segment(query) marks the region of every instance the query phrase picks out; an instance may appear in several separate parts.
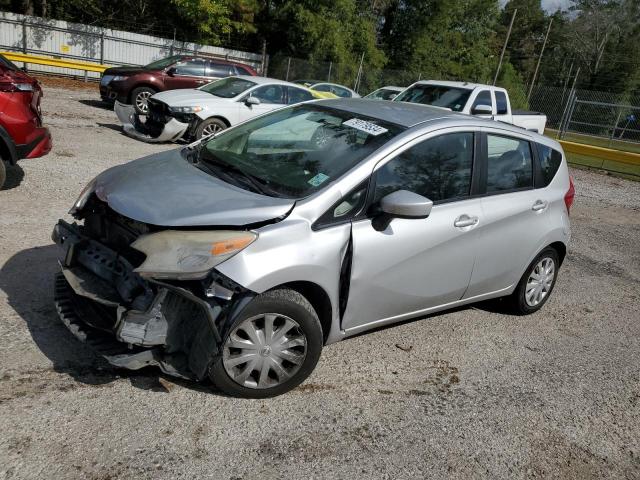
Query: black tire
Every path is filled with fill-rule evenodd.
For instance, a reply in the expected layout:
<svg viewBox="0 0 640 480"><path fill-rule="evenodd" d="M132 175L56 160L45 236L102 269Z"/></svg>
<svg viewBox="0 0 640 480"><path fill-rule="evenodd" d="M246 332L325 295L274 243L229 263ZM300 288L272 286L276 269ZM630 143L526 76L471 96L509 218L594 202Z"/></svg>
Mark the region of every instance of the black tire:
<svg viewBox="0 0 640 480"><path fill-rule="evenodd" d="M276 289L257 296L240 314L236 320L223 333L223 339L220 353L210 369L209 375L212 382L221 392L234 397L247 398L267 398L280 395L296 387L306 379L313 371L319 359L323 345L323 332L317 314L309 302L298 292L288 289ZM224 352L232 335L241 324L263 314L269 313L286 316L295 321L299 326L295 328L296 334L304 334L306 341L306 352L303 360L295 373L287 380L274 386L265 388L249 387L241 384L235 380L228 374L224 364Z"/></svg>
<svg viewBox="0 0 640 480"><path fill-rule="evenodd" d="M136 112L137 113L145 116L148 112L147 102L148 98L156 93L157 91L150 87L143 86L134 89L131 94L131 102L133 105Z"/></svg>
<svg viewBox="0 0 640 480"><path fill-rule="evenodd" d="M521 278L514 292L508 298L509 305L515 314L521 315L525 315L533 313L537 311L548 301L555 286L560 265L558 252L553 248L547 247L532 261ZM527 287L527 283L532 273L538 264L545 259L550 259L553 263L554 269L552 283L545 296L536 305L532 305L526 300Z"/></svg>
<svg viewBox="0 0 640 480"><path fill-rule="evenodd" d="M201 121L198 125L195 131L195 139L198 140L202 138L205 134L205 129L207 132L207 136L217 133L227 128L227 124L223 120L216 118L208 118L208 119Z"/></svg>
<svg viewBox="0 0 640 480"><path fill-rule="evenodd" d="M5 183L7 175L6 172L6 168L5 163L0 157L0 189L2 189Z"/></svg>

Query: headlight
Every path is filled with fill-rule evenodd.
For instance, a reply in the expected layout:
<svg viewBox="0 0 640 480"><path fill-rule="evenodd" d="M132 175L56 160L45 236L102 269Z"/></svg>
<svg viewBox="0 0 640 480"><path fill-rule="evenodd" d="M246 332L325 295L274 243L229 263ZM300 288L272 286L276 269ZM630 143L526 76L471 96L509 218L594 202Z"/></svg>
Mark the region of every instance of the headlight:
<svg viewBox="0 0 640 480"><path fill-rule="evenodd" d="M34 89L34 85L30 83L14 83L14 85L17 91L33 91Z"/></svg>
<svg viewBox="0 0 640 480"><path fill-rule="evenodd" d="M80 194L72 207L69 212L69 214L74 215L85 206L88 200L91 195L95 190L97 177L91 180L82 190Z"/></svg>
<svg viewBox="0 0 640 480"><path fill-rule="evenodd" d="M186 107L169 107L169 110L173 113L195 113L199 112L203 110L203 107L199 106L188 106Z"/></svg>
<svg viewBox="0 0 640 480"><path fill-rule="evenodd" d="M122 81L126 79L128 77L124 76L115 76L110 80L113 81Z"/></svg>
<svg viewBox="0 0 640 480"><path fill-rule="evenodd" d="M134 271L145 277L180 279L199 279L205 277L212 268L228 259L248 246L257 238L257 233L241 231L182 231L168 230L141 237L133 243L131 247L146 254L146 260Z"/></svg>

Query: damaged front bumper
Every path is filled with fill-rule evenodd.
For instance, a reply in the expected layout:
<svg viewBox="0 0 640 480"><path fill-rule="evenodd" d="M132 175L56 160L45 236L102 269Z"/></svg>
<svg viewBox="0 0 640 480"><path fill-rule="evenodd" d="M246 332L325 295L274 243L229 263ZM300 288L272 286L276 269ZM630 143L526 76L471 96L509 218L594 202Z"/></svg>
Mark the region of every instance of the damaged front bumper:
<svg viewBox="0 0 640 480"><path fill-rule="evenodd" d="M187 131L189 127L189 123L180 122L174 118L171 118L164 124L152 121L148 117L146 122L142 123L139 116L135 111L133 105L124 104L116 100L114 104L114 110L123 126L123 131L130 137L150 143L172 142L181 138Z"/></svg>
<svg viewBox="0 0 640 480"><path fill-rule="evenodd" d="M107 361L116 366L131 369L154 365L171 375L200 380L206 377L210 366L219 351L220 339L219 327L250 299L251 295L240 294L231 301L200 297L187 288L169 283L142 279L125 258L101 243L84 235L79 227L60 220L53 230L52 239L64 249L64 260L60 262L62 272L56 275L55 290L55 305L61 320L77 338L92 345Z"/></svg>

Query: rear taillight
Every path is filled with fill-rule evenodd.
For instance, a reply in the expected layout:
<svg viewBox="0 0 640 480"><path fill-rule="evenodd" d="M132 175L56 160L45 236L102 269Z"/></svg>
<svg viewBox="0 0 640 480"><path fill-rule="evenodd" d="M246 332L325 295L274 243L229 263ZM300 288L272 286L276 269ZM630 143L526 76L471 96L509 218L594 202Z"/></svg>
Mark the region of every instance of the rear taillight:
<svg viewBox="0 0 640 480"><path fill-rule="evenodd" d="M0 92L33 92L34 88L33 84L21 82L9 81L0 79Z"/></svg>
<svg viewBox="0 0 640 480"><path fill-rule="evenodd" d="M570 213L570 209L574 201L575 193L575 189L572 177L570 175L569 180L569 188L564 197L564 200L568 214Z"/></svg>

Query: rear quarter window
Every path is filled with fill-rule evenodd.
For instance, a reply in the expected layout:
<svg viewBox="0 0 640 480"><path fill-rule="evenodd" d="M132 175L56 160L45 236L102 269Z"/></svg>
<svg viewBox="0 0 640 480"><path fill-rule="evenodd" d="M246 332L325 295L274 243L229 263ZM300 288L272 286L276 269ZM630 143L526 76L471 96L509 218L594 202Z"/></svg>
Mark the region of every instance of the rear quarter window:
<svg viewBox="0 0 640 480"><path fill-rule="evenodd" d="M536 187L543 188L550 184L557 172L562 161L562 153L546 145L537 144L540 167L540 177L536 182Z"/></svg>

